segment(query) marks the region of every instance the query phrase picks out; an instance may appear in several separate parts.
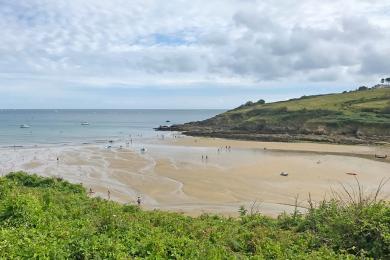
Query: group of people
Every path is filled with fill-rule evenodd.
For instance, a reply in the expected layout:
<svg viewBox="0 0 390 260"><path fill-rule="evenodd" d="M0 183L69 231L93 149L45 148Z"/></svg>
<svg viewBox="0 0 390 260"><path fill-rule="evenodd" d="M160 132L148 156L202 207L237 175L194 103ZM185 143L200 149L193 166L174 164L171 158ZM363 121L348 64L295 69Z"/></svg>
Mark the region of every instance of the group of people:
<svg viewBox="0 0 390 260"><path fill-rule="evenodd" d="M165 135L163 134L159 135L161 134L156 134L156 137L159 139L164 140L165 139ZM180 135L175 134L171 134L170 137L174 139L180 138Z"/></svg>
<svg viewBox="0 0 390 260"><path fill-rule="evenodd" d="M224 147L219 147L217 150L217 152L218 154L224 151L229 152L231 152L231 148L232 150L231 146L226 146ZM209 158L208 159L208 155L203 155L203 153L201 157L203 162L207 162Z"/></svg>
<svg viewBox="0 0 390 260"><path fill-rule="evenodd" d="M230 152L231 150L231 146L226 146L224 147L219 147L217 151L219 153L223 151L225 151Z"/></svg>

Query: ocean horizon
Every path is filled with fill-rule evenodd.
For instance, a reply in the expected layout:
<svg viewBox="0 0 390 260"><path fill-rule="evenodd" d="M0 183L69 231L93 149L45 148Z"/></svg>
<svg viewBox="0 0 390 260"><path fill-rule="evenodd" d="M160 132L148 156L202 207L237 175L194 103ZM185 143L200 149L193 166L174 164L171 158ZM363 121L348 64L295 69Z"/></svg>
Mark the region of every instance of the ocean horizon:
<svg viewBox="0 0 390 260"><path fill-rule="evenodd" d="M153 128L162 125L178 124L193 121L204 120L225 111L221 109L0 109L0 146L5 147L16 146L21 147L54 144L79 144L103 142L107 140L129 138L136 136L146 138L155 136L155 132Z"/></svg>

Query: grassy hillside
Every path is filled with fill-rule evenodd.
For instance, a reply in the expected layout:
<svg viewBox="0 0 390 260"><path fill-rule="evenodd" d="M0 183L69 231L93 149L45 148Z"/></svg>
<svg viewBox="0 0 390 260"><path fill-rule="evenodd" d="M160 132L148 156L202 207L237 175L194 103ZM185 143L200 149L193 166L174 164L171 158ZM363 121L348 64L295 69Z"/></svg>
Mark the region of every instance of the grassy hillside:
<svg viewBox="0 0 390 260"><path fill-rule="evenodd" d="M243 259L251 258L262 259L351 259L364 256L386 259L390 256L390 205L384 202L362 201L346 205L338 201L323 202L319 207L310 209L308 214L303 216L298 213L291 215L282 215L277 219L268 218L257 214L248 216L242 208L242 217L237 219L205 215L197 218L193 218L172 213L142 211L136 206L120 204L96 198L89 198L82 187L59 179L49 179L23 173L14 173L0 179L0 257L7 259L40 259L44 258L57 259L126 259L141 258L164 259Z"/></svg>
<svg viewBox="0 0 390 260"><path fill-rule="evenodd" d="M313 135L313 139L321 140L320 136L324 136L324 141L347 141L352 142L361 140L384 141L390 141L390 88L372 89L361 91L354 91L346 93L311 96L305 96L298 99L264 104L260 102L255 103L251 102L207 120L199 122L195 122L172 127L176 130L186 131L192 134L214 135L220 133L234 136L234 134L285 134L307 136Z"/></svg>

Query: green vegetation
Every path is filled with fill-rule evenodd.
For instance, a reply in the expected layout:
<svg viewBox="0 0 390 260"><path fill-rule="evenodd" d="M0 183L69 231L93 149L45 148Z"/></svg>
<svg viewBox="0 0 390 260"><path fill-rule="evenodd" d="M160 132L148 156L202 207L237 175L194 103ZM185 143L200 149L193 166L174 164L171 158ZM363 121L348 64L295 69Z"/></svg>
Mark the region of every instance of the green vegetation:
<svg viewBox="0 0 390 260"><path fill-rule="evenodd" d="M44 178L19 172L0 178L0 254L2 258L11 259L17 258L86 259L124 259L141 258L164 259L244 259L248 258L263 259L351 259L365 257L388 259L390 255L390 205L385 202L362 200L346 204L339 200L324 202L317 208L311 208L308 214L302 215L297 212L291 215L284 214L275 220L258 214L249 215L244 208L240 208L241 218L227 218L203 215L196 219L178 214L155 211L142 211L136 206L120 204L96 198L89 198L82 187L59 179Z"/></svg>
<svg viewBox="0 0 390 260"><path fill-rule="evenodd" d="M356 126L347 130L354 134L360 128L368 127L366 128L376 127L387 133L390 127L390 114L387 114L385 108L390 99L390 88L374 89L337 94L304 97L287 101L278 102L266 104L255 104L251 106L239 108L225 113L221 116L229 119L238 118L240 122L233 122L238 123L238 127L244 127L252 122L262 122L257 125L261 127L284 126L296 131L308 129L316 130L320 127L336 130L340 130L344 127Z"/></svg>
<svg viewBox="0 0 390 260"><path fill-rule="evenodd" d="M175 130L179 130L190 133L198 133L225 133L233 135L238 133L271 134L322 135L330 136L351 137L363 139L374 139L382 141L390 139L390 88L379 88L375 89L359 88L361 90L334 94L311 96L304 96L300 98L291 100L271 103L265 103L262 99L258 102L249 102L235 109L226 112L204 121L175 126ZM230 137L225 135L222 137Z"/></svg>

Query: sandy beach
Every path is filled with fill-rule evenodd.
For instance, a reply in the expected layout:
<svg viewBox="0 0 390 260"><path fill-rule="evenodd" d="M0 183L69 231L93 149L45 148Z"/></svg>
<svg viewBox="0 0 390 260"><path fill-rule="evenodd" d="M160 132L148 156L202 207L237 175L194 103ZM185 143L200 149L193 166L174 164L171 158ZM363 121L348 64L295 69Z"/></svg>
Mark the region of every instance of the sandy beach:
<svg viewBox="0 0 390 260"><path fill-rule="evenodd" d="M139 195L142 199L142 206L146 209L157 209L180 212L190 215L198 215L204 213L212 213L234 216L238 214L238 208L242 205L267 215L275 216L284 211L292 213L296 199L304 212L309 194L315 202L332 196L332 189L341 190L341 183L345 185L355 185L355 176L346 173L354 173L368 193L373 192L381 181L390 177L390 159L381 160L375 159L374 154L390 154L390 147L336 145L307 143L270 143L226 140L222 139L184 137L172 138L177 135L164 134L165 139L160 136L146 142L135 142L132 146L116 141L109 150L102 144L91 145L5 149L0 150L1 173L20 170L45 176L58 176L75 183L81 183L88 189L94 190L92 195L107 198L110 190L110 199L124 203L134 203ZM382 198L388 199L390 195L390 183L383 188ZM281 176L280 172L286 172L289 176ZM141 147L146 147L146 152L140 152Z"/></svg>

